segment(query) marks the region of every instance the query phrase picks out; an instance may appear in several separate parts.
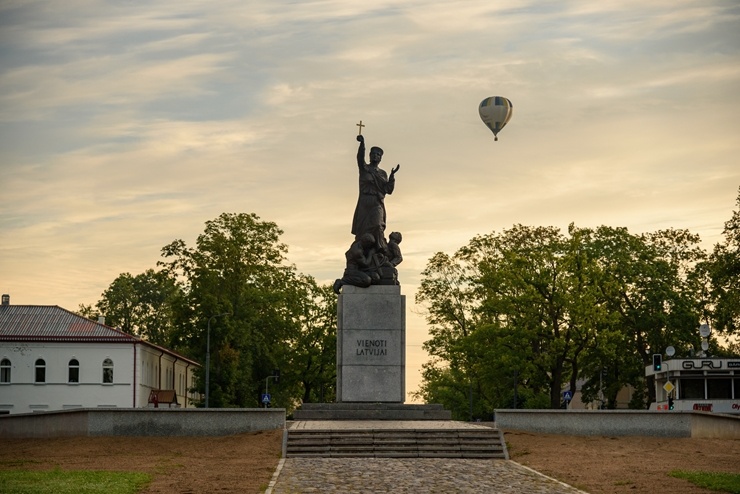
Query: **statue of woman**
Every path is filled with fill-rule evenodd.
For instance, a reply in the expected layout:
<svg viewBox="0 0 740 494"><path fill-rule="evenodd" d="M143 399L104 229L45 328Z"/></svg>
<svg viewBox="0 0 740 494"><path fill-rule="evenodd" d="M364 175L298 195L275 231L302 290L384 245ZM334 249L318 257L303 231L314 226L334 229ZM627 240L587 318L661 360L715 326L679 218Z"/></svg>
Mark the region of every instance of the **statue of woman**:
<svg viewBox="0 0 740 494"><path fill-rule="evenodd" d="M387 245L384 235L386 224L386 211L384 203L385 195L393 193L395 182L394 174L400 169L400 164L393 168L389 176L378 166L382 158L383 150L378 147L372 147L369 154L370 164L365 164L365 147L363 135L358 135L356 139L360 142L358 150L357 159L359 174L359 195L353 219L351 232L358 239L364 234L368 233L374 236L376 249L381 252L387 252Z"/></svg>

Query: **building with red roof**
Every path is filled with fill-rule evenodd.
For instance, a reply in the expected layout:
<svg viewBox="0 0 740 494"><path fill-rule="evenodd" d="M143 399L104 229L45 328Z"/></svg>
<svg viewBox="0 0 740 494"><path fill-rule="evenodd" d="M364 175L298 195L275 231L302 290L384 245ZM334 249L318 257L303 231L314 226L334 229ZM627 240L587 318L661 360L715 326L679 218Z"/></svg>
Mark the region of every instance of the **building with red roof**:
<svg viewBox="0 0 740 494"><path fill-rule="evenodd" d="M191 407L200 396L190 392L195 383L194 371L201 365L172 351L106 325L103 321L93 321L58 306L11 305L9 295L3 295L0 307L0 414L61 410L79 408L126 408L151 407L150 398L152 394L170 397L168 406Z"/></svg>

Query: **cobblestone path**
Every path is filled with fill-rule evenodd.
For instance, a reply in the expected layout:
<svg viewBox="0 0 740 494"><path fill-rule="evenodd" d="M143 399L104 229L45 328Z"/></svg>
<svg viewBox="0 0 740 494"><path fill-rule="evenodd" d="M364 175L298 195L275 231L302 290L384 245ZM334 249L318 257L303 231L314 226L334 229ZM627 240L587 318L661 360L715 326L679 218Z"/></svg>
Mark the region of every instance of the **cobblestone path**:
<svg viewBox="0 0 740 494"><path fill-rule="evenodd" d="M583 492L512 461L504 460L436 459L419 458L411 459L354 458L289 458L282 461L266 494L340 493L344 494L395 493L423 494L431 493L578 494Z"/></svg>

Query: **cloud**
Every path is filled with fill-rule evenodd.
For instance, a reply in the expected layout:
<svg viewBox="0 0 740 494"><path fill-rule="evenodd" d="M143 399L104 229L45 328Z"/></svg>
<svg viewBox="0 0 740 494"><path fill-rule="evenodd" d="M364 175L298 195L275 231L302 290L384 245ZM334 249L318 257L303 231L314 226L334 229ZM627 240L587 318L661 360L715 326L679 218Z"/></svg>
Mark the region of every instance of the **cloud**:
<svg viewBox="0 0 740 494"><path fill-rule="evenodd" d="M105 2L72 0L62 3L4 1L0 6L0 39L3 43L0 91L0 287L18 303L55 303L69 308L94 301L119 272L137 273L154 266L162 246L179 237L192 245L205 222L224 212L253 212L283 228L290 259L302 271L328 283L341 274L357 190L355 124L363 119L368 145L381 145L386 151L382 167L401 164L395 193L387 198L388 228L404 233L403 291L408 297L410 335L423 342L425 326L412 301L427 259L437 251L453 252L475 235L522 225L626 226L639 232L671 227L692 229L711 247L731 213L740 180L738 167L740 7L720 1L488 2L379 1L249 2ZM514 103L514 116L496 143L477 115L478 102L490 95L508 96Z"/></svg>

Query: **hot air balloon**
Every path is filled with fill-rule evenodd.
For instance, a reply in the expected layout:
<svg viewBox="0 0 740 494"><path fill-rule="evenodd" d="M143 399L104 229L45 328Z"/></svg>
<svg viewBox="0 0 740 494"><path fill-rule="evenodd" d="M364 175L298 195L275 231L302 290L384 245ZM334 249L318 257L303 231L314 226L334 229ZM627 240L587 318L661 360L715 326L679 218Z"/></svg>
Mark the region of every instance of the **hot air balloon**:
<svg viewBox="0 0 740 494"><path fill-rule="evenodd" d="M513 111L513 106L510 100L504 97L496 96L485 98L479 105L479 114L483 122L493 133L497 142L498 139L497 134L500 132L510 119Z"/></svg>

